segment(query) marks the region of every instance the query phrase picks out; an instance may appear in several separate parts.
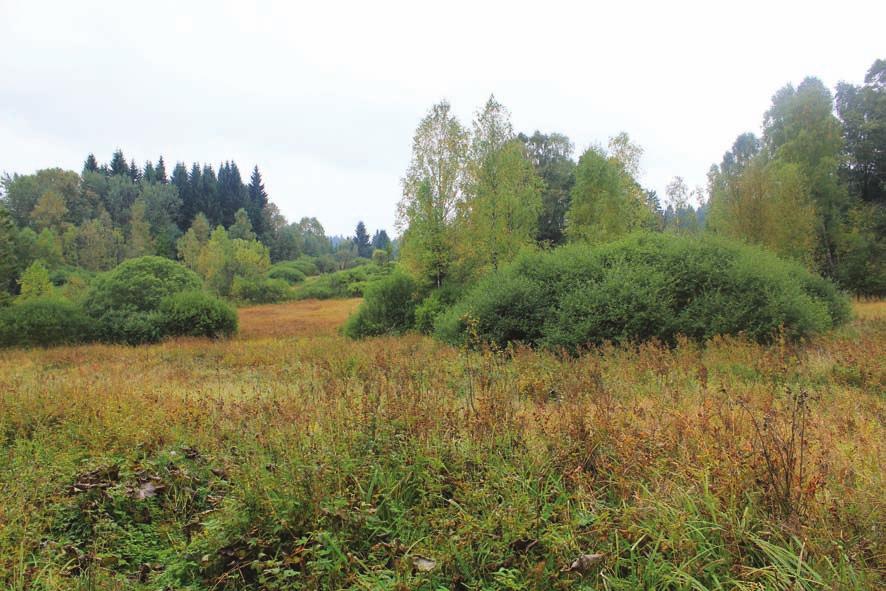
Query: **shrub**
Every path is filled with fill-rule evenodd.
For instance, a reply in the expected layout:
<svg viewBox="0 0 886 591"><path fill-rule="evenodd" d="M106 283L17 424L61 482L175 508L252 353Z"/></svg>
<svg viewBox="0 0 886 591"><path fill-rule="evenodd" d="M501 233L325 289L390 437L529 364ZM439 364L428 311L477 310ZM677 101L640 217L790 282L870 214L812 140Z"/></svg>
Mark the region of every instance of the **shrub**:
<svg viewBox="0 0 886 591"><path fill-rule="evenodd" d="M106 342L133 345L145 344L158 342L166 336L163 315L157 310L136 310L131 307L108 311L98 318L96 333L98 339Z"/></svg>
<svg viewBox="0 0 886 591"><path fill-rule="evenodd" d="M328 274L324 274L304 283L295 294L295 299L321 299L362 297L367 286L391 273L391 269L387 266L383 267L373 264L368 264Z"/></svg>
<svg viewBox="0 0 886 591"><path fill-rule="evenodd" d="M8 307L0 309L0 346L45 346L85 342L92 338L92 322L79 306L65 299L53 296L47 296L27 300Z"/></svg>
<svg viewBox="0 0 886 591"><path fill-rule="evenodd" d="M415 313L415 328L421 332L427 334L432 333L437 319L440 316L454 304L458 297L459 293L458 289L444 285L443 287L432 292L416 306Z"/></svg>
<svg viewBox="0 0 886 591"><path fill-rule="evenodd" d="M143 311L157 310L163 298L176 293L201 289L201 280L197 274L181 265L166 258L154 256L146 256L125 261L112 270L97 276L85 302L86 311L92 316L98 318L110 311L128 310Z"/></svg>
<svg viewBox="0 0 886 591"><path fill-rule="evenodd" d="M236 310L229 304L204 292L194 291L178 293L167 297L161 302L160 311L166 335L187 336L200 336L214 338L229 337L237 333L238 319Z"/></svg>
<svg viewBox="0 0 886 591"><path fill-rule="evenodd" d="M251 279L240 277L235 277L233 283L232 295L236 299L243 302L258 304L279 302L289 298L289 286L286 281L279 279L257 278Z"/></svg>
<svg viewBox="0 0 886 591"><path fill-rule="evenodd" d="M712 237L689 237L666 234L639 234L603 246L571 245L553 251L523 254L510 265L484 278L453 308L437 318L434 334L445 341L463 344L472 330L482 340L500 347L514 341L540 346L573 350L607 341L632 342L655 339L674 344L679 334L702 342L716 335L744 335L756 341L768 341L781 330L792 340L808 336L845 322L849 314L849 301L829 282L813 274L796 263L783 260L766 251Z"/></svg>
<svg viewBox="0 0 886 591"><path fill-rule="evenodd" d="M368 286L365 293L365 299L355 314L351 316L345 326L344 331L347 336L354 338L386 334L399 334L414 327L417 285L412 278L400 272L396 272Z"/></svg>
<svg viewBox="0 0 886 591"><path fill-rule="evenodd" d="M292 285L304 281L306 275L300 270L293 265L277 264L272 267L267 273L267 277L271 279L277 279L285 281L287 284Z"/></svg>

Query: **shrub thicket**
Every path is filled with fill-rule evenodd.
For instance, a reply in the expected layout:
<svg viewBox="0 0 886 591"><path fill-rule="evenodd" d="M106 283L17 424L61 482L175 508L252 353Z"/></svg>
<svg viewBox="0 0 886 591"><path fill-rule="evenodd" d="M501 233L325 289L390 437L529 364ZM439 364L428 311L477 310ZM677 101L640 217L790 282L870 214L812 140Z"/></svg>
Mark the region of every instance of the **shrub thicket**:
<svg viewBox="0 0 886 591"><path fill-rule="evenodd" d="M156 256L146 256L125 261L112 270L97 276L85 301L86 310L91 316L100 317L108 312L125 310L150 311L156 310L164 297L185 291L199 290L203 284L196 273L171 260Z"/></svg>
<svg viewBox="0 0 886 591"><path fill-rule="evenodd" d="M415 281L406 274L396 272L367 286L364 296L365 300L355 314L351 316L344 327L344 331L347 336L355 338L385 334L399 334L413 327L415 316L417 285Z"/></svg>
<svg viewBox="0 0 886 591"><path fill-rule="evenodd" d="M764 250L711 237L684 237L668 234L639 234L602 246L571 245L551 251L524 254L508 266L482 279L459 303L436 320L435 335L449 343L463 343L471 333L481 340L500 347L512 342L572 350L608 341L631 342L654 339L673 344L680 334L699 341L718 335L743 335L758 341L766 341L782 330L788 338L797 339L829 329L849 318L849 301L832 284L791 261L785 261Z"/></svg>
<svg viewBox="0 0 886 591"><path fill-rule="evenodd" d="M65 299L55 296L46 296L23 301L14 305L0 309L0 346L47 346L61 344L71 344L89 341L93 336L92 322L77 305Z"/></svg>
<svg viewBox="0 0 886 591"><path fill-rule="evenodd" d="M282 280L291 285L304 281L306 274L300 270L294 261L275 264L267 273L267 278Z"/></svg>
<svg viewBox="0 0 886 591"><path fill-rule="evenodd" d="M261 304L281 302L290 297L289 283L281 279L265 278L251 278L235 277L233 282L232 295L235 299L241 302L255 304Z"/></svg>
<svg viewBox="0 0 886 591"><path fill-rule="evenodd" d="M295 299L324 299L358 297L362 297L367 286L389 274L391 270L388 266L381 266L373 264L367 264L336 272L322 275L305 282L298 290L295 295Z"/></svg>
<svg viewBox="0 0 886 591"><path fill-rule="evenodd" d="M236 310L227 302L201 291L192 291L175 294L167 297L161 302L160 313L166 335L183 336L198 336L214 338L231 336L237 332L238 318Z"/></svg>

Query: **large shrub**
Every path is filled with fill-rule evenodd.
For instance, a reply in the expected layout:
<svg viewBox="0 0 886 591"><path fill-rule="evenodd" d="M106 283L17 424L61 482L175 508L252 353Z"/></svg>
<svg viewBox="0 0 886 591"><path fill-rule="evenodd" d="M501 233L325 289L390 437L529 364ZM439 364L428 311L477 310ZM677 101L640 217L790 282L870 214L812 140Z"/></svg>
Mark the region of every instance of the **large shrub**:
<svg viewBox="0 0 886 591"><path fill-rule="evenodd" d="M161 303L160 310L165 333L169 335L186 336L200 336L214 338L231 336L237 332L238 318L236 310L226 302L201 291L190 291L167 296Z"/></svg>
<svg viewBox="0 0 886 591"><path fill-rule="evenodd" d="M764 250L712 237L684 237L668 234L638 234L603 246L572 245L547 252L523 254L510 265L484 278L454 307L439 317L435 325L435 335L450 343L464 343L470 335L500 347L514 341L545 347L573 350L607 341L628 342L656 339L673 344L680 334L699 341L718 335L741 335L764 342L783 330L787 337L795 339L818 333L845 321L849 316L849 301L829 282L813 274L796 263L783 260Z"/></svg>
<svg viewBox="0 0 886 591"><path fill-rule="evenodd" d="M291 262L281 263L276 264L268 271L267 276L268 278L282 280L291 285L304 281L306 274L299 269L295 264L295 260Z"/></svg>
<svg viewBox="0 0 886 591"><path fill-rule="evenodd" d="M349 318L344 329L345 335L355 338L385 334L399 334L411 328L414 324L415 314L417 285L413 279L402 273L396 272L367 286L364 295L365 299L356 313Z"/></svg>
<svg viewBox="0 0 886 591"><path fill-rule="evenodd" d="M85 302L86 312L95 317L100 317L111 311L132 310L146 312L156 310L164 298L175 293L200 289L202 282L197 274L172 260L155 256L145 256L125 261L112 270L97 276Z"/></svg>
<svg viewBox="0 0 886 591"><path fill-rule="evenodd" d="M53 295L26 300L11 306L0 309L0 346L46 346L62 344L72 344L88 341L93 337L93 323L77 305L65 299Z"/></svg>
<svg viewBox="0 0 886 591"><path fill-rule="evenodd" d="M234 298L241 302L257 304L274 303L286 300L290 295L289 286L287 282L280 279L235 277L233 283L232 294Z"/></svg>

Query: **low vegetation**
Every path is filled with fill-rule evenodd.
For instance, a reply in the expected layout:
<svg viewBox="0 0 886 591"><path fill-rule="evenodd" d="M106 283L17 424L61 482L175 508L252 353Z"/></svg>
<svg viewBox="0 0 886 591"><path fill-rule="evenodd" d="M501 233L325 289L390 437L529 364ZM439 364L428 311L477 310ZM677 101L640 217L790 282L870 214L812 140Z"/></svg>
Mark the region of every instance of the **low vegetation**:
<svg viewBox="0 0 886 591"><path fill-rule="evenodd" d="M873 590L884 586L883 481L886 320L882 303L857 305L857 321L799 345L783 340L761 345L740 337L716 337L704 347L679 338L674 347L648 343L635 347L602 346L573 357L518 347L504 353L457 348L417 335L350 341L334 333L358 301L296 302L241 310L241 337L222 341L184 339L138 348L102 344L0 353L0 586L13 589L683 589Z"/></svg>

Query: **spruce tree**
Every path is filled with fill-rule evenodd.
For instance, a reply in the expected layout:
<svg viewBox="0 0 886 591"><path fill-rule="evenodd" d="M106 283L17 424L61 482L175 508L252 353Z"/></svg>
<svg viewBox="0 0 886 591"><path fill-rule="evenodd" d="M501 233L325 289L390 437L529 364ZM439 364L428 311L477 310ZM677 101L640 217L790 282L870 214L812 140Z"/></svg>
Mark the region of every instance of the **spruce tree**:
<svg viewBox="0 0 886 591"><path fill-rule="evenodd" d="M110 175L129 175L129 168L122 152L123 151L119 149L114 152L110 166Z"/></svg>
<svg viewBox="0 0 886 591"><path fill-rule="evenodd" d="M129 175L132 181L135 183L139 182L141 179L141 173L134 159L130 162L129 171Z"/></svg>
<svg viewBox="0 0 886 591"><path fill-rule="evenodd" d="M93 153L90 153L85 161L83 169L83 173L90 172L98 172L99 168L97 161Z"/></svg>
<svg viewBox="0 0 886 591"><path fill-rule="evenodd" d="M148 161L146 161L143 169L142 178L145 182L150 183L156 182L156 172L152 163L149 159Z"/></svg>
<svg viewBox="0 0 886 591"><path fill-rule="evenodd" d="M356 226L354 242L357 250L357 256L365 258L369 258L372 253L372 249L367 231L364 223L361 220Z"/></svg>
<svg viewBox="0 0 886 591"><path fill-rule="evenodd" d="M268 205L269 200L263 184L261 175L256 164L253 170L248 189L248 198L246 208L255 231L259 237L264 237L269 230L266 226L263 213Z"/></svg>
<svg viewBox="0 0 886 591"><path fill-rule="evenodd" d="M2 294L12 292L17 271L16 242L17 232L11 216L5 208L0 205L0 299L2 299Z"/></svg>
<svg viewBox="0 0 886 591"><path fill-rule="evenodd" d="M182 203L180 208L179 215L177 222L179 229L184 232L189 228L197 212L189 189L188 174L185 164L179 161L174 168L171 179L171 183L177 190ZM159 181L160 169L163 157L159 163L156 171L156 175Z"/></svg>
<svg viewBox="0 0 886 591"><path fill-rule="evenodd" d="M155 175L156 181L162 184L167 184L168 180L165 165L164 160L162 155L160 155L155 171Z"/></svg>

